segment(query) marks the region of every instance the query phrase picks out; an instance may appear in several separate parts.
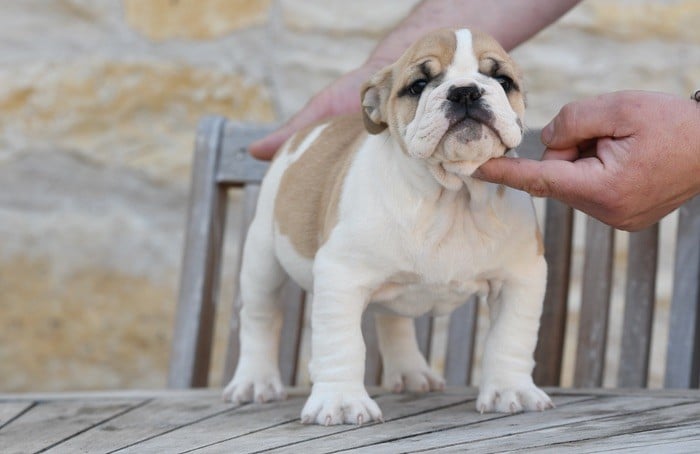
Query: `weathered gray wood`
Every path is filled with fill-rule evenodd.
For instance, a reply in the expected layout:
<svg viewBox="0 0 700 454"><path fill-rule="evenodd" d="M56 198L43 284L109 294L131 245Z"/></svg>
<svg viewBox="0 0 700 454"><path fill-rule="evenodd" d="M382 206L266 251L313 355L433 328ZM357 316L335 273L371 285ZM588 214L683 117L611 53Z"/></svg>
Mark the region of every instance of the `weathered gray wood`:
<svg viewBox="0 0 700 454"><path fill-rule="evenodd" d="M570 274L573 226L573 212L572 208L553 199L548 199L546 205L544 242L545 246L545 258L548 264L547 284L535 357L536 364L533 374L534 381L541 386L558 386L560 382L565 335Z"/></svg>
<svg viewBox="0 0 700 454"><path fill-rule="evenodd" d="M365 439L364 432L373 438L377 430L381 431L385 424L365 425L361 427L346 425L328 427L314 426L300 427L297 421L271 427L262 433L252 433L247 436L229 440L224 440L212 446L212 450L243 453L262 452L331 452L336 449L345 447L349 448ZM474 400L474 393L449 392L437 394L382 394L375 399L382 409L386 422L392 422L404 430L411 425L412 418L425 419L424 415L432 410L446 408L459 408L465 413L464 408ZM490 418L486 414L481 418ZM386 440L387 433L383 432Z"/></svg>
<svg viewBox="0 0 700 454"><path fill-rule="evenodd" d="M656 224L642 231L631 233L629 237L626 293L622 337L619 362L618 381L617 385L621 387L646 387L649 361L656 286L656 279L658 252L659 225Z"/></svg>
<svg viewBox="0 0 700 454"><path fill-rule="evenodd" d="M589 442L629 433L639 434L648 431L654 431L664 428L677 428L697 423L697 416L700 411L700 403L695 403L684 405L676 405L669 403L656 402L654 406L646 409L630 408L618 415L602 418L591 418L576 424L570 424L555 426L558 430L550 430L545 433L541 432L532 432L520 437L512 437L508 440L498 439L505 449L514 450L521 452L540 452L545 448L554 448L569 447L565 452L580 452ZM647 445L645 452L655 452L653 441ZM679 452L669 445L670 451L660 452ZM523 444L528 446L528 449L519 449ZM628 448L623 445L618 448ZM629 452L634 450L623 449Z"/></svg>
<svg viewBox="0 0 700 454"><path fill-rule="evenodd" d="M432 317L429 313L415 319L416 336L419 348L425 358L429 361L430 350L432 334Z"/></svg>
<svg viewBox="0 0 700 454"><path fill-rule="evenodd" d="M19 417L25 412L29 410L36 402L8 402L0 403L0 430L15 419Z"/></svg>
<svg viewBox="0 0 700 454"><path fill-rule="evenodd" d="M219 117L206 117L200 123L196 139L185 239L176 321L171 353L168 381L169 387L180 388L206 386L210 359L213 323L218 289L222 237L225 220L226 193L215 182L220 150L221 137L225 121Z"/></svg>
<svg viewBox="0 0 700 454"><path fill-rule="evenodd" d="M201 419L146 440L119 452L124 453L163 453L180 452L204 447L230 439L261 431L281 424L294 422L298 423L299 417L304 400L300 396L285 401L268 404L247 405L238 407L231 407L230 411L217 414L205 419Z"/></svg>
<svg viewBox="0 0 700 454"><path fill-rule="evenodd" d="M239 186L250 183L260 184L270 162L260 161L252 157L247 151L248 144L262 137L274 129L271 125L256 125L227 121L223 132L221 160L218 167L217 176L217 181L222 184Z"/></svg>
<svg viewBox="0 0 700 454"><path fill-rule="evenodd" d="M0 433L0 451L4 454L36 452L40 452L58 445L94 427L120 415L145 403L144 401L122 401L116 400L74 401L70 400L39 403L4 427Z"/></svg>
<svg viewBox="0 0 700 454"><path fill-rule="evenodd" d="M472 297L468 302L453 312L450 316L447 351L445 361L445 379L448 386L464 386L471 384L471 374L473 362L474 346L475 343L478 302L476 298Z"/></svg>
<svg viewBox="0 0 700 454"><path fill-rule="evenodd" d="M376 386L381 384L382 372L382 360L378 346L378 337L376 329L375 317L373 311L365 311L362 320L362 330L366 353L365 358L365 368L364 383L368 386Z"/></svg>
<svg viewBox="0 0 700 454"><path fill-rule="evenodd" d="M681 427L664 427L641 432L629 433L600 438L596 437L580 441L568 443L557 447L557 452L581 454L611 452L633 452L638 451L668 453L695 453L700 452L700 424L691 424Z"/></svg>
<svg viewBox="0 0 700 454"><path fill-rule="evenodd" d="M493 422L500 428L509 427L510 415L495 413L481 414L475 411L473 400L466 402L462 400L442 399L437 400L435 395L422 398L417 407L407 412L404 401L412 402L408 398L401 399L398 416L383 423L361 428L347 428L341 433L330 436L322 434L309 441L301 441L287 436L286 443L282 437L278 439L283 442L272 449L272 445L265 445L270 453L297 452L319 453L336 452L405 452L412 449L413 442L405 443L402 439L431 437L439 439L439 434L454 428L468 436L471 426ZM558 405L564 407L583 398L579 396L563 396L555 399ZM290 433L289 427L281 427L280 433ZM244 443L249 440L237 440ZM253 452L242 449L241 452Z"/></svg>
<svg viewBox="0 0 700 454"><path fill-rule="evenodd" d="M218 392L207 396L170 396L157 398L131 411L122 414L102 424L97 425L90 430L79 434L54 448L53 453L106 453L122 449L135 447L151 439L186 426L213 418L223 413L232 411L231 404L223 402Z"/></svg>
<svg viewBox="0 0 700 454"><path fill-rule="evenodd" d="M596 387L602 384L606 346L609 307L612 284L614 229L593 218L589 217L586 226L586 249L583 278L579 328L574 381L574 387Z"/></svg>
<svg viewBox="0 0 700 454"><path fill-rule="evenodd" d="M306 293L295 283L290 278L283 288L282 295L283 322L280 339L279 362L282 381L286 385L294 385L297 374L298 360L304 320L304 316Z"/></svg>
<svg viewBox="0 0 700 454"><path fill-rule="evenodd" d="M554 446L558 442L581 440L599 434L617 435L629 431L631 425L646 427L645 422L634 421L649 413L649 422L672 425L671 421L665 422L666 416L679 421L686 421L692 417L688 412L675 417L674 411L684 400L648 398L631 399L618 397L604 399L577 401L560 405L553 411L535 412L481 419L468 414L457 414L453 411L430 412L428 423L420 426L414 424L404 438L392 437L392 443L372 444L352 451L356 453L368 453L416 452L422 450L436 450L440 452L469 452L490 453L525 450L529 448L541 449ZM691 404L694 409L700 408L700 403ZM310 453L314 450L304 450Z"/></svg>
<svg viewBox="0 0 700 454"><path fill-rule="evenodd" d="M557 448L594 446L603 447L605 438L632 440L640 447L653 446L661 441L669 449L688 445L692 427L699 428L697 417L700 412L700 390L570 390L548 389L557 407L553 410L514 415L492 414L480 415L475 409L476 388L451 388L443 393L415 394L393 394L383 391L375 397L387 421L383 424L366 424L362 426L302 426L298 419L306 396L291 388L289 401L260 405L232 406L219 401L219 392L210 390L48 394L38 395L0 395L0 408L9 404L31 404L36 396L45 400L0 431L0 453L33 452L52 446L50 452L63 453L86 452L183 452L196 449L205 452L302 452L306 453L346 451L359 452L401 452L422 449L455 449L459 452L491 452L495 450L542 448L554 443ZM678 443L672 444L673 434L677 434ZM659 433L658 439L647 434ZM143 400L152 395L154 400Z"/></svg>
<svg viewBox="0 0 700 454"><path fill-rule="evenodd" d="M674 274L674 288L671 306L665 380L665 387L700 387L700 196L697 196L680 208Z"/></svg>

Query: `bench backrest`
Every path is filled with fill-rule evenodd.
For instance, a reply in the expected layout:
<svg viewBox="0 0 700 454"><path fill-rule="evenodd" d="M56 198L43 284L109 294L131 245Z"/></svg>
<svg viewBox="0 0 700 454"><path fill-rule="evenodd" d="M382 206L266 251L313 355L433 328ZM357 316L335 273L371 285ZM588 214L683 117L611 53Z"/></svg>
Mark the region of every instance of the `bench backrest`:
<svg viewBox="0 0 700 454"><path fill-rule="evenodd" d="M197 130L176 322L169 372L169 386L179 388L206 386L208 381L214 322L217 303L228 192L231 187L243 188L241 232L241 243L254 213L260 183L268 163L253 160L246 151L247 144L270 131L270 126L255 126L230 122L221 117L205 117ZM664 383L666 387L698 387L700 374L700 196L680 207ZM614 262L614 229L587 217L578 337L573 383L577 388L602 386L606 351ZM535 382L543 386L558 386L561 382L573 248L574 210L554 200L546 200L544 223L545 253L549 266L547 290L536 354ZM624 314L617 384L621 387L645 387L647 383L657 278L659 224L629 235ZM472 300L454 312L448 320L425 316L415 320L419 344L431 363L443 366L448 384L462 385L471 383L477 327L477 303ZM289 385L299 384L308 358L305 316L306 298L299 288L290 283L284 293L285 317L280 354L283 380ZM372 385L380 382L381 368L372 316L363 319L363 331L367 346L366 384ZM235 367L238 348L238 318L234 308L224 380L229 380ZM538 131L528 133L518 152L521 156L538 158L542 150Z"/></svg>

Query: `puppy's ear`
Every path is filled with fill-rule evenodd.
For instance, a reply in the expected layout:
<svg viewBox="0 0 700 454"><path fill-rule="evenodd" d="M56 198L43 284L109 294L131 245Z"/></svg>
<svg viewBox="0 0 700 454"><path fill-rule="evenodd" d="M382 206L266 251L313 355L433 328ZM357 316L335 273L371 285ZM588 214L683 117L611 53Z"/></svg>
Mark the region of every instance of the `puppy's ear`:
<svg viewBox="0 0 700 454"><path fill-rule="evenodd" d="M391 65L374 74L362 87L361 94L363 121L366 129L370 134L378 134L387 128L387 115L386 108L391 88Z"/></svg>

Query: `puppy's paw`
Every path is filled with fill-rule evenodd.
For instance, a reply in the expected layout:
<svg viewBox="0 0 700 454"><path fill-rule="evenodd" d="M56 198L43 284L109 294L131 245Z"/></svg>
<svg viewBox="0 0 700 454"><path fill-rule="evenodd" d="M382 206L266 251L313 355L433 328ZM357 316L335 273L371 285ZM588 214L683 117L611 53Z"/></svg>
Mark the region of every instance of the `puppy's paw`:
<svg viewBox="0 0 700 454"><path fill-rule="evenodd" d="M301 413L301 421L305 424L335 425L340 424L355 424L359 425L372 421L383 421L382 413L375 401L370 398L362 384L348 383L317 383L313 385L312 391Z"/></svg>
<svg viewBox="0 0 700 454"><path fill-rule="evenodd" d="M238 368L233 378L225 388L223 392L223 399L237 404L252 402L261 403L278 400L283 400L287 397L280 378L279 372L275 370L271 371L263 371L253 372L244 368Z"/></svg>
<svg viewBox="0 0 700 454"><path fill-rule="evenodd" d="M424 367L404 370L392 369L385 372L383 383L384 387L396 393L400 393L404 391L413 392L443 391L445 387L445 381L443 377L433 371L427 365Z"/></svg>
<svg viewBox="0 0 700 454"><path fill-rule="evenodd" d="M516 413L524 411L542 411L546 409L554 408L552 401L546 393L533 384L531 379L521 384L514 384L503 386L486 385L481 387L476 404L476 409L481 413L487 412Z"/></svg>

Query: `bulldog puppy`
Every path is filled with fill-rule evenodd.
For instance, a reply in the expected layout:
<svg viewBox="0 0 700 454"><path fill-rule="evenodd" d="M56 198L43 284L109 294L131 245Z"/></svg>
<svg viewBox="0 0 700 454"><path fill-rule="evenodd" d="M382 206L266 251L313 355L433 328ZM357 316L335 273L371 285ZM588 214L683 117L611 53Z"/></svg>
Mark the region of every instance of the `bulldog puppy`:
<svg viewBox="0 0 700 454"><path fill-rule="evenodd" d="M383 419L380 409L363 386L365 351L361 329L361 314L370 305L378 307L377 329L384 370L384 384L394 390L424 391L442 389L445 381L431 370L417 347L412 317L427 313L448 313L476 293L489 302L491 325L485 343L477 411L515 412L551 408L550 398L534 385L531 375L546 278L546 264L532 202L527 194L470 178L473 171L490 158L502 156L520 143L523 133L524 100L521 76L513 61L491 36L463 29L435 31L416 42L398 61L373 76L362 89L362 115L339 117L297 133L280 149L262 184L257 211L245 244L241 275L240 358L235 375L223 393L232 402L266 401L285 397L277 365L281 318L278 294L288 275L312 294L312 359L310 365L313 388L300 416L304 423L332 424L357 423Z"/></svg>

